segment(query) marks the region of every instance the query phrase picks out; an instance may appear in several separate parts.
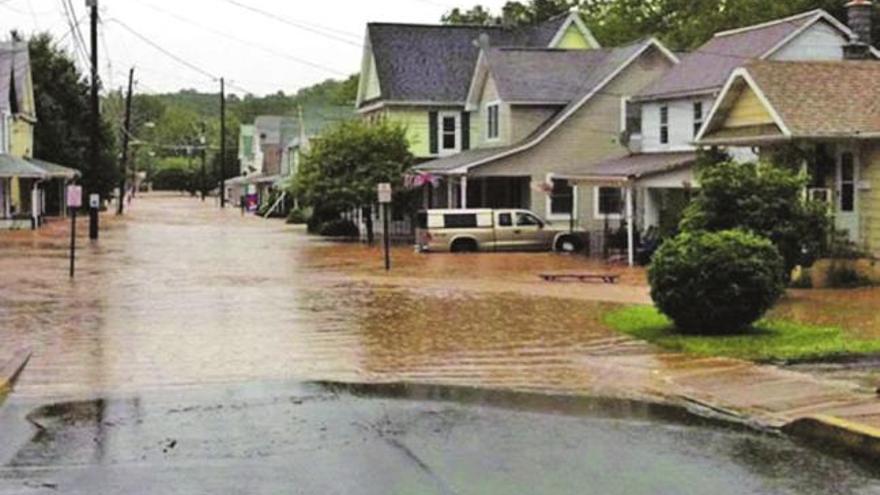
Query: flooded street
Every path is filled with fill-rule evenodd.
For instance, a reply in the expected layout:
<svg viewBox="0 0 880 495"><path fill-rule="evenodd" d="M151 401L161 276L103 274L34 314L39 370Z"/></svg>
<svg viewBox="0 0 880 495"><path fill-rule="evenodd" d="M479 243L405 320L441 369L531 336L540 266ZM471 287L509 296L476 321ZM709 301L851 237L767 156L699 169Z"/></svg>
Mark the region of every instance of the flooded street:
<svg viewBox="0 0 880 495"><path fill-rule="evenodd" d="M356 245L325 243L283 223L243 217L235 210L222 211L191 198L161 196L140 199L124 219L105 216L102 237L95 246L82 239L76 282L67 280L66 224L56 223L40 233L18 232L0 235L0 335L3 351L30 345L35 353L15 392L23 396L65 398L176 385L278 379L364 381L422 381L469 385L576 390L588 388L590 381L579 362L587 350L623 340L600 325L602 304L588 300L616 290L624 301L643 297L644 288L625 284L613 287L539 284L537 272L585 267L586 260L543 254L488 256L415 255L409 247L395 250L396 271L386 278L378 250ZM588 299L574 305L570 299L525 295L536 288L550 295Z"/></svg>
<svg viewBox="0 0 880 495"><path fill-rule="evenodd" d="M406 246L394 250L395 271L385 275L379 250L355 244L336 244L309 237L300 228L249 217L181 196L141 197L123 219L105 215L101 241L92 245L82 238L76 281L67 280L67 225L57 222L38 232L0 233L0 360L21 347L30 347L34 355L0 414L0 493L277 493L295 485L298 493L580 493L587 482L601 493L780 493L785 494L880 493L876 475L850 462L801 447L783 438L718 427L690 416L671 418L626 401L599 405L574 397L595 394L618 398L657 399L679 380L695 388L709 376L744 364L670 354L612 332L602 324L603 313L616 304L645 302L644 272L620 268L622 284L545 284L536 277L541 272L606 269L584 259L547 254L419 255ZM509 397L485 390L570 394L568 399ZM772 389L779 412L796 407L801 399ZM321 386L314 382L372 384L372 388ZM398 383L425 384L400 390Z"/></svg>

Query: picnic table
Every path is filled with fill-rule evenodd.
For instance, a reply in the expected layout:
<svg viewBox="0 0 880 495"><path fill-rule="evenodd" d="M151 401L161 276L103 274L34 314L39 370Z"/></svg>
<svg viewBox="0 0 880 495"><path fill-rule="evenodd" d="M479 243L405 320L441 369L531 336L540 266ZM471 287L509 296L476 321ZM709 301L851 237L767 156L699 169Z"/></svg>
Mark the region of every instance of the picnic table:
<svg viewBox="0 0 880 495"><path fill-rule="evenodd" d="M596 282L600 281L607 284L616 284L620 278L620 274L608 273L545 273L538 276L548 282L556 282L573 281L585 283L588 282Z"/></svg>

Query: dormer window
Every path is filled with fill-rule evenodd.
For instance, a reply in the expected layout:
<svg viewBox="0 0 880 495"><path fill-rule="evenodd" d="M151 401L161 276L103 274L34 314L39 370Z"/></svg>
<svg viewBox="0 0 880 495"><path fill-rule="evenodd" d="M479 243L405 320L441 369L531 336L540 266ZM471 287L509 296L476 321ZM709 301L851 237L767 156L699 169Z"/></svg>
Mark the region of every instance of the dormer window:
<svg viewBox="0 0 880 495"><path fill-rule="evenodd" d="M660 108L660 144L664 144L664 145L669 143L669 107L665 105Z"/></svg>
<svg viewBox="0 0 880 495"><path fill-rule="evenodd" d="M487 105L487 130L486 134L487 140L497 140L500 136L500 125L499 121L500 113L500 105L497 103Z"/></svg>

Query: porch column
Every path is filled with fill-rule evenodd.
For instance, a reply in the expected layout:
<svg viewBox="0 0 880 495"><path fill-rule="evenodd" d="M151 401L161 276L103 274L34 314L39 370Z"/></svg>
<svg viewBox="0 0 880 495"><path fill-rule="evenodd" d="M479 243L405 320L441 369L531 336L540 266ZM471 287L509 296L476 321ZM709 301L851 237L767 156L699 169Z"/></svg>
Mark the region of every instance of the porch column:
<svg viewBox="0 0 880 495"><path fill-rule="evenodd" d="M467 209L468 207L467 200L468 180L467 176L462 176L460 179L460 190L461 196L460 209Z"/></svg>
<svg viewBox="0 0 880 495"><path fill-rule="evenodd" d="M447 209L454 209L454 195L453 176L447 176L447 183L446 181L447 189Z"/></svg>
<svg viewBox="0 0 880 495"><path fill-rule="evenodd" d="M634 213L634 194L632 184L628 184L626 188L625 198L626 204L627 239L628 241L628 262L630 267L635 266L635 242Z"/></svg>

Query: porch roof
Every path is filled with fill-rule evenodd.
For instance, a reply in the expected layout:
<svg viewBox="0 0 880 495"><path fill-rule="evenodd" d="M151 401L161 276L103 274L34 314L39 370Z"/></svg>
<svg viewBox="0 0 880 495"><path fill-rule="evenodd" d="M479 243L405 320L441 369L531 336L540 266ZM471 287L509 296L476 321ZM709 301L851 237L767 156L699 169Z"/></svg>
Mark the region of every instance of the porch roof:
<svg viewBox="0 0 880 495"><path fill-rule="evenodd" d="M436 173L442 175L451 171L467 167L473 164L486 161L491 161L492 158L503 154L515 146L504 146L506 147L482 148L473 149L449 156L426 162L415 167L415 171Z"/></svg>
<svg viewBox="0 0 880 495"><path fill-rule="evenodd" d="M30 158L32 159L27 159L27 161L38 168L43 170L52 178L71 180L82 176L81 172L78 170L42 160Z"/></svg>
<svg viewBox="0 0 880 495"><path fill-rule="evenodd" d="M11 178L15 177L33 179L45 179L51 177L48 172L30 163L27 160L7 154L0 154L0 178Z"/></svg>
<svg viewBox="0 0 880 495"><path fill-rule="evenodd" d="M574 170L552 174L558 178L589 182L624 182L637 180L693 166L697 159L697 152L669 152L667 153L652 153L632 154L624 157L607 160L596 165L589 170Z"/></svg>

